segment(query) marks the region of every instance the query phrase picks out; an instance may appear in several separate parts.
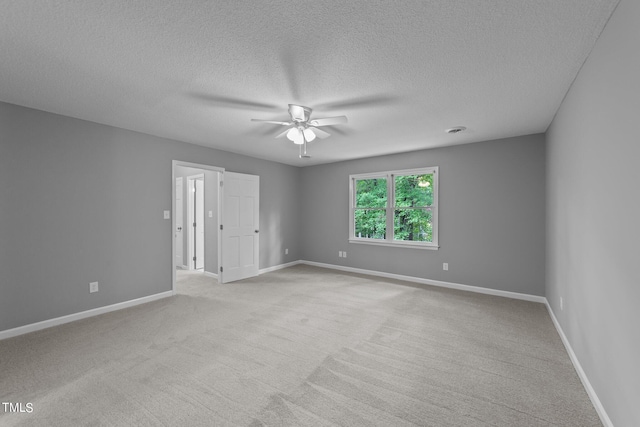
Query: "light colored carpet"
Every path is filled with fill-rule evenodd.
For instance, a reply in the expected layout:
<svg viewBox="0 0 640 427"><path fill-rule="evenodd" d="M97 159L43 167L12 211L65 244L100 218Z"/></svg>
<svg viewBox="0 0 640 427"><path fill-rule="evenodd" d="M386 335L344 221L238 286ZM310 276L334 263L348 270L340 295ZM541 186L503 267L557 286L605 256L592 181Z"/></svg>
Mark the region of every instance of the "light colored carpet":
<svg viewBox="0 0 640 427"><path fill-rule="evenodd" d="M387 280L301 265L224 286L199 274L180 274L178 296L17 337L0 342L0 402L32 402L33 413L5 414L0 406L0 426L140 425L191 426L538 426L600 426L599 419L542 304Z"/></svg>

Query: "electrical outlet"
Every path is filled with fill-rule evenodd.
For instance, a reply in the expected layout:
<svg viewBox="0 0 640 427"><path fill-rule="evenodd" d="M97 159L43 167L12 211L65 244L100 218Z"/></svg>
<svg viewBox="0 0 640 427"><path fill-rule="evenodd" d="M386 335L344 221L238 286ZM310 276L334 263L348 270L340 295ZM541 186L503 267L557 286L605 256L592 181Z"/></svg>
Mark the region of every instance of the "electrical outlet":
<svg viewBox="0 0 640 427"><path fill-rule="evenodd" d="M98 292L99 288L99 283L97 282L91 282L89 285L89 292L92 293Z"/></svg>
<svg viewBox="0 0 640 427"><path fill-rule="evenodd" d="M448 263L443 263L443 269L444 271L448 271L449 268Z"/></svg>
<svg viewBox="0 0 640 427"><path fill-rule="evenodd" d="M564 298L560 297L560 309L563 310L563 299Z"/></svg>
<svg viewBox="0 0 640 427"><path fill-rule="evenodd" d="M289 251L287 247L285 250L285 255L288 255Z"/></svg>

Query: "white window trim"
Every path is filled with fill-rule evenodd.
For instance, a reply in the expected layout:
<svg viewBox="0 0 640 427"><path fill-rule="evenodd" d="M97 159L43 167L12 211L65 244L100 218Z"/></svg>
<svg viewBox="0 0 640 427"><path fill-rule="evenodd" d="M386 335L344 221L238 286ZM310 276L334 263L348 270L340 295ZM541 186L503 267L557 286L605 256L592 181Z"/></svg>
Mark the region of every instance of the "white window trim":
<svg viewBox="0 0 640 427"><path fill-rule="evenodd" d="M438 250L438 222L439 192L438 183L439 169L437 166L424 168L388 171L373 173L355 174L349 175L349 193L350 197L349 206L349 243L375 245L379 246L400 247L431 250ZM433 228L432 235L432 242L424 242L402 241L393 240L393 234L394 226L393 222L394 216L389 214L389 210L394 210L392 203L395 199L395 193L394 176L399 175L417 175L420 174L433 174L434 201L431 207ZM387 179L387 205L385 209L387 213L386 218L388 231L384 240L380 239L361 238L355 236L355 188L354 184L356 180L366 179L383 178Z"/></svg>

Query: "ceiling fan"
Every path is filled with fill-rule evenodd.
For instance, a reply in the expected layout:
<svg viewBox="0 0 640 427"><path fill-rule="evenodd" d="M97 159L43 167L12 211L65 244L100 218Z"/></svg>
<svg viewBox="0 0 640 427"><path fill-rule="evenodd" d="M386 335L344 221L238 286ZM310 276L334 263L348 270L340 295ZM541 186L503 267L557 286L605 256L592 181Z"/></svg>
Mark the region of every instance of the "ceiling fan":
<svg viewBox="0 0 640 427"><path fill-rule="evenodd" d="M311 158L307 153L307 142L311 142L317 137L323 139L329 137L329 133L318 128L324 126L330 126L347 123L347 116L339 116L315 119L311 119L312 109L308 107L294 104L289 104L288 111L291 117L291 121L278 121L255 119L251 119L251 121L281 125L289 127L285 131L277 135L276 138L285 136L295 144L300 146L299 158Z"/></svg>

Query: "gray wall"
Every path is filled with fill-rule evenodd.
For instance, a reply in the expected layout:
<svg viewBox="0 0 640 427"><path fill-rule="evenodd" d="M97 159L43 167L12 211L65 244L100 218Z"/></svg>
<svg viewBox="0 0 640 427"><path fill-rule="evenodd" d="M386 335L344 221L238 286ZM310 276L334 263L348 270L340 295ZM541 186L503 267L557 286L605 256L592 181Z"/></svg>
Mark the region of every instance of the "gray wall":
<svg viewBox="0 0 640 427"><path fill-rule="evenodd" d="M545 143L543 134L464 145L308 167L302 170L301 237L303 244L302 259L359 268L536 295L544 295L545 197ZM348 243L349 174L422 167L439 166L439 251L376 246ZM347 250L347 259L338 257L338 250ZM442 271L442 262L449 262L449 271Z"/></svg>
<svg viewBox="0 0 640 427"><path fill-rule="evenodd" d="M171 160L180 160L223 167L230 171L259 175L261 186L261 208L260 269L300 259L297 233L298 219L299 168L115 128L26 108L0 103L0 331L11 328L170 290L173 264L171 253L171 220L163 220L163 210L171 210ZM89 295L88 283L92 281L100 281L100 292ZM284 247L289 248L289 255L284 255Z"/></svg>
<svg viewBox="0 0 640 427"><path fill-rule="evenodd" d="M175 178L183 177L183 204L182 208L183 212L183 265L188 266L188 199L189 194L187 177L199 174L204 174L205 194L204 200L205 220L205 254L204 267L205 271L212 273L217 274L218 270L218 183L217 177L218 173L213 171L180 166L176 166ZM209 211L212 211L212 217L209 217Z"/></svg>
<svg viewBox="0 0 640 427"><path fill-rule="evenodd" d="M640 426L640 281L640 272L638 268L640 233L640 203L638 186L640 182L640 139L637 125L640 114L640 3L636 0L622 0L612 16L566 97L547 133L548 153L548 173L547 298L594 389L615 426ZM560 309L559 298L564 298L564 310Z"/></svg>

